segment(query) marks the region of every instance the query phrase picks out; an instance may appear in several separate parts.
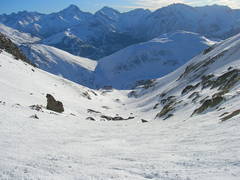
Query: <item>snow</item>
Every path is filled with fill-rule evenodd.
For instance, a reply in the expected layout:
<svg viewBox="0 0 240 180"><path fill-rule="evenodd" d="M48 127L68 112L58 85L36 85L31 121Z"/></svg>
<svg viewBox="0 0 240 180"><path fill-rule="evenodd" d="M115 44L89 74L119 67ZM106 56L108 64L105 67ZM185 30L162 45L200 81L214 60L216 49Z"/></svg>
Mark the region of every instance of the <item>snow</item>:
<svg viewBox="0 0 240 180"><path fill-rule="evenodd" d="M152 13L141 9L125 13L119 13L110 8L104 8L99 12L101 16L95 19L97 15L81 12L76 6L72 5L60 12L47 15L37 13L21 12L17 14L5 15L0 16L0 21L6 23L7 18L11 19L7 24L14 28L42 36L46 36L49 42L61 42L64 37L70 38L78 38L86 41L92 38L99 43L99 36L107 32L116 33L128 32L134 36L144 35L143 39L159 36L150 41L131 46L101 60L98 65L96 61L75 56L59 49L46 45L38 44L40 39L7 27L0 23L0 31L13 40L41 69L36 68L12 56L4 51L0 51L0 179L6 180L39 179L108 180L145 180L149 179L160 180L238 180L240 176L240 114L224 121L220 118L237 110L240 106L240 85L239 80L223 94L224 101L213 107L209 108L202 113L193 115L194 110L202 105L201 101L222 92L216 88L202 88L200 84L191 93L198 92L201 99L194 101L181 91L189 85L201 83L201 76L213 74L215 79L232 69L240 70L240 34L216 44L202 35L215 36L223 38L235 33L239 25L239 12L222 6L213 6L198 8L194 8L180 4L175 4L156 11ZM46 109L46 96L49 93L63 103L65 111L60 114ZM166 115L173 115L160 117L156 116L167 105L161 102L171 97L175 98L174 108ZM130 90L125 85L132 84L135 80L156 78L144 85L139 85ZM95 79L99 87L112 84L115 88L91 89ZM143 55L140 63L134 64L134 58ZM201 35L175 29L185 29L202 33ZM209 52L201 51L209 45L213 45ZM34 110L33 105L41 106L41 111ZM121 117L126 120L116 120ZM165 60L164 67L161 60ZM115 120L106 120L113 117ZM119 71L118 67L124 67Z"/></svg>
<svg viewBox="0 0 240 180"><path fill-rule="evenodd" d="M95 80L97 86L102 85L111 85L115 88L119 89L132 87L138 80L158 78L163 76L173 71L185 63L193 57L209 46L213 45L215 42L208 39L198 34L190 32L182 31L178 31L176 32L162 35L150 41L138 44L133 45L119 51L109 56L100 59L95 72Z"/></svg>
<svg viewBox="0 0 240 180"><path fill-rule="evenodd" d="M65 51L49 46L41 44L31 44L33 45L23 46L21 47L24 52L29 59L40 68L48 72L53 73L53 74L62 76L68 79L86 86L91 86L93 77L93 71L94 71L97 64L97 62L93 60L86 58L75 56Z"/></svg>
<svg viewBox="0 0 240 180"><path fill-rule="evenodd" d="M184 81L179 82L175 81L184 70L188 64L201 61L208 56L213 56L227 49L228 53L216 63L209 66L209 72L214 69L216 73L222 74L222 70L230 66L239 67L239 35L217 45L214 50L205 55L201 54L176 71L162 78L158 79L154 87L147 89L138 88L138 93L142 95L137 98L127 98L128 90L104 90L94 91L85 87L46 72L14 59L11 55L3 51L0 55L0 152L0 179L80 179L84 180L101 179L124 179L145 180L149 179L168 180L226 180L238 180L240 175L240 156L239 152L240 146L239 115L225 122L219 122L219 111L208 112L201 115L190 117L189 113L199 105L193 104L177 109L175 116L165 121L159 119L154 120L155 113L160 110L149 110L157 100L156 96L167 89L177 86L172 93L178 94L181 90L181 85ZM63 102L65 110L62 114L54 113L46 109L46 93L51 93L56 99ZM105 121L96 114L88 114L87 109L99 110L102 114L114 116L116 113L123 117L134 116L134 120L124 121ZM226 111L233 111L239 107L240 97L235 96L225 103ZM28 107L35 104L43 105L43 112L34 110ZM85 119L90 116L94 117L97 121L89 121ZM239 87L239 83L230 93L234 94ZM39 119L29 118L36 113ZM149 123L141 123L141 119L147 119ZM84 96L87 91L91 99ZM205 93L210 95L211 91L207 89ZM186 101L186 97L181 97Z"/></svg>
<svg viewBox="0 0 240 180"><path fill-rule="evenodd" d="M93 14L81 11L77 6L72 5L58 12L47 14L42 14L34 12L29 12L25 11L8 15L4 14L0 16L0 22L8 26L23 32L30 33L34 36L40 37L47 45L51 45L74 54L93 59L100 59L130 45L141 42L148 41L165 33L173 33L177 31L182 30L198 33L209 38L225 39L238 33L240 28L239 22L240 16L240 11L223 6L213 5L214 6L193 7L182 4L174 4L169 6L161 8L153 12L142 9L135 9L131 11L122 13L109 7L105 7ZM74 39L64 32L70 31L75 37ZM55 38L59 40L59 44L53 43ZM85 46L90 46L91 48L87 50ZM73 46L73 41L76 46Z"/></svg>
<svg viewBox="0 0 240 180"><path fill-rule="evenodd" d="M39 41L40 39L36 37L32 37L30 34L24 33L18 31L8 27L0 23L0 32L6 35L13 40L14 43L18 45L28 43L33 43Z"/></svg>

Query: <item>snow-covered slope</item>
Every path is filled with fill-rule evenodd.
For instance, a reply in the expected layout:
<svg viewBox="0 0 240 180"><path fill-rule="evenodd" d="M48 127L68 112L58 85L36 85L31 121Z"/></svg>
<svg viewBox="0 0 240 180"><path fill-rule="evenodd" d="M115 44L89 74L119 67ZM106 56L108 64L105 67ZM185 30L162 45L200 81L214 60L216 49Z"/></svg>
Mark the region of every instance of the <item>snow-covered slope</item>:
<svg viewBox="0 0 240 180"><path fill-rule="evenodd" d="M42 44L38 44L39 39L35 37L31 37L29 34L23 33L6 26L2 25L0 27L0 31L13 42L19 46L30 61L38 67L48 72L58 75L62 76L70 80L86 86L92 86L93 72L97 64L96 61L81 57L73 55L65 51L49 46Z"/></svg>
<svg viewBox="0 0 240 180"><path fill-rule="evenodd" d="M15 44L19 45L27 43L34 43L40 40L39 38L31 36L30 34L26 33L18 32L20 31L11 28L2 24L0 24L0 31L1 33L7 35L5 36L10 37Z"/></svg>
<svg viewBox="0 0 240 180"><path fill-rule="evenodd" d="M237 35L207 49L180 68L166 76L162 78L144 82L142 86L131 92L129 96L136 98L137 105L141 111L147 111L149 118L156 119L170 119L168 121L180 119L191 120L197 118L206 119L210 117L219 122L227 120L232 117L235 119L239 119L240 109L239 111L240 101L240 53L240 34Z"/></svg>
<svg viewBox="0 0 240 180"><path fill-rule="evenodd" d="M78 83L89 87L90 85L92 88L93 72L95 69L97 63L96 61L81 57L73 55L57 48L41 44L33 44L31 45L22 45L21 48L28 58L38 67L46 71L54 74L59 75L65 78Z"/></svg>
<svg viewBox="0 0 240 180"><path fill-rule="evenodd" d="M116 88L128 88L133 86L137 80L144 80L161 77L171 72L179 67L185 63L193 57L209 46L213 45L215 42L211 41L204 37L198 34L189 32L181 31L177 32L163 35L150 41L130 46L111 55L107 57L100 59L97 67L95 72L96 84L98 86L110 85Z"/></svg>
<svg viewBox="0 0 240 180"><path fill-rule="evenodd" d="M224 180L238 180L240 175L239 161L240 135L239 115L234 117L227 121L220 123L218 116L223 113L235 111L239 106L239 96L237 92L238 84L225 95L228 100L221 105L226 108L219 111L214 110L205 114L192 117L188 119L189 113L194 107L198 107L198 103L191 103L184 109L178 109L177 116L165 121L156 120L149 123L141 123L141 119L152 120L159 109L152 111L150 107L160 98L157 94L165 90L169 90L176 85L180 85L186 81L192 83L195 73L185 73L182 78L176 81L185 70L186 66L164 78L157 80L155 88L148 89L144 91L138 90L142 97L129 99L125 96L128 91L95 91L35 68L19 60L14 59L11 55L3 51L0 55L0 149L0 179L14 180L19 179L50 179L63 180L68 179L97 180L101 179L108 180L120 180L124 179L131 180L145 180L149 179L164 180L207 180L211 179ZM209 56L213 57L228 49L226 53L212 64L203 66L209 69L202 74L206 74L210 71L217 76L221 75L230 65L234 69L239 67L239 36L237 36L204 55L199 55L190 63L198 63ZM65 109L63 113L56 113L46 109L46 93L51 93L57 100L62 101ZM122 117L132 116L136 118L127 121L107 121L103 115ZM177 86L173 91L167 92L166 97L175 93L180 94L181 88ZM36 106L31 105L39 105L40 111L36 110ZM206 90L206 94L210 95L212 91ZM94 118L98 121L85 120Z"/></svg>

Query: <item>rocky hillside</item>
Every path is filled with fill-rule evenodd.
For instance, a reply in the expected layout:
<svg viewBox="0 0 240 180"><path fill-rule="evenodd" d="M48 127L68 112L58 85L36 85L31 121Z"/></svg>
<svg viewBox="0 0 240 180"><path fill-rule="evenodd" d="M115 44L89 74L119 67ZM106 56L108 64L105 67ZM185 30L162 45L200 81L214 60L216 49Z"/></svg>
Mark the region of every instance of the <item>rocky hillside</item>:
<svg viewBox="0 0 240 180"><path fill-rule="evenodd" d="M239 53L240 45L240 34L237 35L207 49L180 68L174 72L160 79L150 80L144 83L135 90L129 93L129 97L135 98L136 100L141 102L141 107L149 110L156 120L177 119L181 117L181 119L191 119L198 115L203 118L211 116L220 122L236 117L240 112L239 110L240 94L239 90L240 86L240 57Z"/></svg>
<svg viewBox="0 0 240 180"><path fill-rule="evenodd" d="M21 51L11 40L1 33L0 34L0 51L3 50L11 54L16 58L14 59L21 60L28 63L33 65L33 63L29 60L27 58Z"/></svg>

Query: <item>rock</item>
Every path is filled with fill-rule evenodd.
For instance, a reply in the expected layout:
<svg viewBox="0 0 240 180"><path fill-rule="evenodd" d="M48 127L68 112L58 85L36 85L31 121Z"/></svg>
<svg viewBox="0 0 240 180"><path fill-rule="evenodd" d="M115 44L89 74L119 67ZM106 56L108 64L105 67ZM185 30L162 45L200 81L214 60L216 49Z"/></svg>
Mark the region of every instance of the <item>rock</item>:
<svg viewBox="0 0 240 180"><path fill-rule="evenodd" d="M29 107L33 110L39 111L43 112L42 107L41 105L32 105Z"/></svg>
<svg viewBox="0 0 240 180"><path fill-rule="evenodd" d="M65 110L64 109L62 102L58 101L56 101L54 97L52 95L48 94L46 95L47 101L47 109L50 110L61 113Z"/></svg>
<svg viewBox="0 0 240 180"><path fill-rule="evenodd" d="M149 121L142 119L141 118L142 123L147 123Z"/></svg>
<svg viewBox="0 0 240 180"><path fill-rule="evenodd" d="M31 116L29 117L35 119L39 119L39 118L36 114Z"/></svg>
<svg viewBox="0 0 240 180"><path fill-rule="evenodd" d="M132 97L137 98L138 96L136 91L132 91L128 93L128 97L131 98Z"/></svg>
<svg viewBox="0 0 240 180"><path fill-rule="evenodd" d="M172 114L169 114L162 120L165 120L175 115Z"/></svg>
<svg viewBox="0 0 240 180"><path fill-rule="evenodd" d="M100 117L109 121L113 119L111 116L101 115Z"/></svg>
<svg viewBox="0 0 240 180"><path fill-rule="evenodd" d="M134 117L132 117L124 118L118 115L114 117L103 115L99 116L103 119L110 121L120 121L134 119Z"/></svg>
<svg viewBox="0 0 240 180"><path fill-rule="evenodd" d="M240 114L240 109L237 110L226 116L222 118L221 119L222 122L232 118Z"/></svg>
<svg viewBox="0 0 240 180"><path fill-rule="evenodd" d="M88 99L89 100L91 100L91 97L88 92L84 92L83 91L82 96Z"/></svg>
<svg viewBox="0 0 240 180"><path fill-rule="evenodd" d="M87 112L90 113L95 113L99 114L101 112L91 109L87 109Z"/></svg>
<svg viewBox="0 0 240 180"><path fill-rule="evenodd" d="M155 81L157 80L151 79L147 80L141 80L137 81L135 87L141 86L142 87L145 89L147 89L154 86L155 85Z"/></svg>
<svg viewBox="0 0 240 180"><path fill-rule="evenodd" d="M193 86L194 85L189 85L187 86L183 89L181 94L183 95L189 93L189 92L194 90L201 84L199 83L197 84Z"/></svg>
<svg viewBox="0 0 240 180"><path fill-rule="evenodd" d="M212 97L212 99L209 99L205 100L199 108L195 109L193 113L192 114L192 115L197 114L199 114L210 108L212 108L218 105L222 102L224 101L224 97L220 96L214 96L216 97Z"/></svg>
<svg viewBox="0 0 240 180"><path fill-rule="evenodd" d="M175 99L170 101L169 100L166 104L166 102L163 104L165 104L161 111L157 114L155 118L157 118L162 117L175 110L175 107L176 103Z"/></svg>
<svg viewBox="0 0 240 180"><path fill-rule="evenodd" d="M2 49L11 54L18 60L19 59L33 66L36 66L28 59L27 58L17 46L17 45L14 44L11 40L1 33L0 34L0 49Z"/></svg>
<svg viewBox="0 0 240 180"><path fill-rule="evenodd" d="M127 118L127 120L134 119L136 117L131 116Z"/></svg>
<svg viewBox="0 0 240 180"><path fill-rule="evenodd" d="M113 121L116 121L127 120L119 116L117 116L112 118Z"/></svg>
<svg viewBox="0 0 240 180"><path fill-rule="evenodd" d="M87 117L86 120L89 120L94 121L96 120L92 117Z"/></svg>
<svg viewBox="0 0 240 180"><path fill-rule="evenodd" d="M5 105L7 103L3 101L0 101L1 106L2 105Z"/></svg>
<svg viewBox="0 0 240 180"><path fill-rule="evenodd" d="M215 47L211 46L209 47L203 51L203 53L204 55L212 51L214 48Z"/></svg>

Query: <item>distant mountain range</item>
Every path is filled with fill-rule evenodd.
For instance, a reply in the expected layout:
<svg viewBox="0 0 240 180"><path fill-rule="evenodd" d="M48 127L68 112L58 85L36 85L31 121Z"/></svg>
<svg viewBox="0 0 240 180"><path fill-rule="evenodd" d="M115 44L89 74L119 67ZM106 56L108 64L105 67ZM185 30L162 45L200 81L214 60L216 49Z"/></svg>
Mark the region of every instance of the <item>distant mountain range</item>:
<svg viewBox="0 0 240 180"><path fill-rule="evenodd" d="M235 10L225 6L218 6L218 5L199 7L193 7L182 4L174 4L157 10L153 12L143 9L136 9L125 13L121 13L114 9L105 7L93 14L81 11L77 6L71 5L65 9L59 12L48 14L44 14L36 12L30 12L24 11L7 15L6 14L0 15L0 23L18 30L22 32L29 33L33 36L40 38L41 43L59 48L75 55L86 57L97 60L113 53L130 45L141 42L148 41L165 33L171 33L180 30L188 31L198 33L209 38L225 39L240 32L240 10Z"/></svg>

